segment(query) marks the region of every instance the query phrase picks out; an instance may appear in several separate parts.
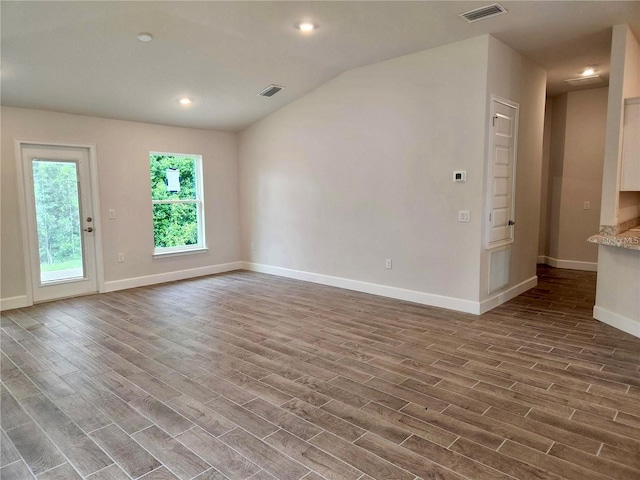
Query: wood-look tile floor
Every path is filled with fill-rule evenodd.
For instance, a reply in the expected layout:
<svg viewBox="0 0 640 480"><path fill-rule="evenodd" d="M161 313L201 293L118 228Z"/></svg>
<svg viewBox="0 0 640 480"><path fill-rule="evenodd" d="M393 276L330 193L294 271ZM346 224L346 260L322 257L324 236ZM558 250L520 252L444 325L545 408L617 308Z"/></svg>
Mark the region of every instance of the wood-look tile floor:
<svg viewBox="0 0 640 480"><path fill-rule="evenodd" d="M591 319L596 274L543 267L539 271L539 286L487 314L475 316L255 273L238 272L106 294L59 301L2 313L1 479L106 479L295 480L535 479L640 479L640 340Z"/></svg>

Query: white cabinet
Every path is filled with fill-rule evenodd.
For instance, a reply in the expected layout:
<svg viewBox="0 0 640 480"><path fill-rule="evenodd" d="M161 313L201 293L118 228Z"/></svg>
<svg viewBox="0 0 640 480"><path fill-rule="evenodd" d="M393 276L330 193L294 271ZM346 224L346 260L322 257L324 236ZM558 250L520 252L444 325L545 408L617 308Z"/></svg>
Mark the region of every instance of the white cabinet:
<svg viewBox="0 0 640 480"><path fill-rule="evenodd" d="M624 116L621 182L621 191L640 191L640 97L625 99Z"/></svg>

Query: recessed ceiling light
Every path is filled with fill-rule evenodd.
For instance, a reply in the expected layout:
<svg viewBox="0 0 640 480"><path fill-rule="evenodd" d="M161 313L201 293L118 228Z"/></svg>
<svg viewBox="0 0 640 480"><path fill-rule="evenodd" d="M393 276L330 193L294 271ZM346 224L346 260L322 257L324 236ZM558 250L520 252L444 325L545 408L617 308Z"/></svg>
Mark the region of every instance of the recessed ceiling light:
<svg viewBox="0 0 640 480"><path fill-rule="evenodd" d="M310 22L301 22L296 26L300 31L305 32L310 32L314 30L316 28L314 24Z"/></svg>
<svg viewBox="0 0 640 480"><path fill-rule="evenodd" d="M153 35L150 33L144 32L137 34L137 39L142 42L151 42L153 39Z"/></svg>
<svg viewBox="0 0 640 480"><path fill-rule="evenodd" d="M182 98L180 98L178 102L182 105L185 106L192 104L192 100L188 98L184 97Z"/></svg>
<svg viewBox="0 0 640 480"><path fill-rule="evenodd" d="M589 66L585 68L581 75L584 76L590 76L594 74L595 72L594 68L591 66Z"/></svg>

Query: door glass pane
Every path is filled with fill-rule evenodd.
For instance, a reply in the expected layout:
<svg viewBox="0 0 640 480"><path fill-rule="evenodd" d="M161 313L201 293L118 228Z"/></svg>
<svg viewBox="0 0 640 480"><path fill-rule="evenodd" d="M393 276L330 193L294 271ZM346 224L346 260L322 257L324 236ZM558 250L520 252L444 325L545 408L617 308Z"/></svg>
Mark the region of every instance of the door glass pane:
<svg viewBox="0 0 640 480"><path fill-rule="evenodd" d="M77 167L76 163L42 160L33 160L33 184L34 188L40 265L40 279L42 283L80 278L84 277L82 241L77 174Z"/></svg>

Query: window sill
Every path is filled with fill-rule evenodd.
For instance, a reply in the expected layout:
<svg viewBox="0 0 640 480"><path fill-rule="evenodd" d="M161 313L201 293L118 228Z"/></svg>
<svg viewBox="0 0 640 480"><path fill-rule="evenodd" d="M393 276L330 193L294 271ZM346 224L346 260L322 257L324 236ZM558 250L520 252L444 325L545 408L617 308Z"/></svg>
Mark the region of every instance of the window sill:
<svg viewBox="0 0 640 480"><path fill-rule="evenodd" d="M202 248L187 249L181 250L177 250L162 252L153 252L153 258L164 258L169 257L186 255L193 254L203 253L208 251L208 247L200 247Z"/></svg>

